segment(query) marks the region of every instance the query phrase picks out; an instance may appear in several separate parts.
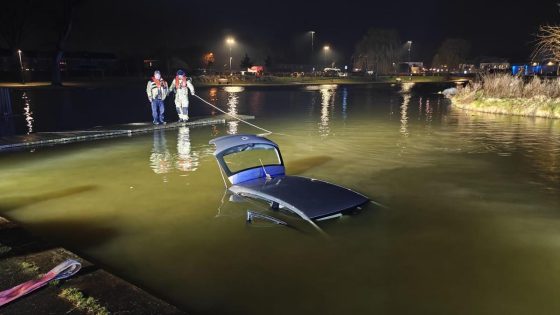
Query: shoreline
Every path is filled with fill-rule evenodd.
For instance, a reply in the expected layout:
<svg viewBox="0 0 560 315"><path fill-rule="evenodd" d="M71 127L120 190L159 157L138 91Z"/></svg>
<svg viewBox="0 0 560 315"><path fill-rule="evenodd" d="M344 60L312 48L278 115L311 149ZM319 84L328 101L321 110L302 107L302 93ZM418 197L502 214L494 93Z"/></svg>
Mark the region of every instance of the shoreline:
<svg viewBox="0 0 560 315"><path fill-rule="evenodd" d="M417 83L450 83L465 82L469 78L459 77L453 77L449 78L443 77L437 77L413 76L411 81L408 76L405 77L399 76L402 80L398 81L396 77L381 77L377 80L370 80L347 78L329 78L313 79L281 78L277 78L271 81L260 81L256 82L242 81L237 81L222 83L193 81L194 87L206 88L231 86L252 87L282 87L337 84L338 85L359 85L382 84ZM0 88L19 89L52 89L85 88L120 87L144 85L147 79L129 78L125 78L117 79L109 78L106 80L84 81L66 81L63 86L53 86L48 82L31 82L24 84L13 82L0 82Z"/></svg>
<svg viewBox="0 0 560 315"><path fill-rule="evenodd" d="M495 98L480 98L469 102L459 99L455 96L450 99L452 106L460 109L485 113L529 117L534 117L554 119L560 119L560 99L538 98L523 99L521 98L501 99Z"/></svg>

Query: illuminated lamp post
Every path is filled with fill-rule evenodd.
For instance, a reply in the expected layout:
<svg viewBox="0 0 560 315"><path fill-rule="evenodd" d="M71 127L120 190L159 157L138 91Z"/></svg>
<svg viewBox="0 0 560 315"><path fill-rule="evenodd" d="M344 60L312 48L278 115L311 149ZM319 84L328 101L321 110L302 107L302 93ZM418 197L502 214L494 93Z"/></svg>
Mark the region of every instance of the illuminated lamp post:
<svg viewBox="0 0 560 315"><path fill-rule="evenodd" d="M232 46L235 42L235 41L232 37L228 37L226 40L226 42L229 48L229 62L230 76L232 73Z"/></svg>
<svg viewBox="0 0 560 315"><path fill-rule="evenodd" d="M19 48L18 51L17 51L19 59L20 67L21 76L22 84L25 84L24 71L22 60L22 52Z"/></svg>

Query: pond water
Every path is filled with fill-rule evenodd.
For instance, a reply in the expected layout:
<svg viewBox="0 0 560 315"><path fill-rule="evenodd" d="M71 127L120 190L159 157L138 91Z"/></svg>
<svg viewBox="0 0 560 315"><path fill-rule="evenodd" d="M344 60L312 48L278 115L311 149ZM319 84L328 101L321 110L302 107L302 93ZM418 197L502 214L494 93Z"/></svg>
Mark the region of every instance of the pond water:
<svg viewBox="0 0 560 315"><path fill-rule="evenodd" d="M235 87L201 89L198 94L232 113L256 115L254 123L284 135L273 134L269 138L279 143L288 173L324 179L359 191L387 207L369 205L360 213L319 224L329 236L328 240L302 225L295 229L263 224L247 225L244 218L248 209L266 211L258 204L229 202L208 140L226 134L260 132L237 122L213 126L160 131L144 135L0 154L0 214L22 223L32 231L92 259L104 267L175 304L191 314L551 314L560 312L560 140L560 121L481 114L450 109L448 101L436 93L442 86L422 85L407 89L387 85L353 86L326 85L305 87L256 89ZM95 124L126 122L130 119L149 121L149 113L135 113L129 117L99 115ZM37 129L55 128L52 115L43 114L43 128L36 116ZM192 110L202 114L212 114L201 102L192 101ZM39 108L46 96L29 92L27 96ZM118 111L142 108L140 97Z"/></svg>

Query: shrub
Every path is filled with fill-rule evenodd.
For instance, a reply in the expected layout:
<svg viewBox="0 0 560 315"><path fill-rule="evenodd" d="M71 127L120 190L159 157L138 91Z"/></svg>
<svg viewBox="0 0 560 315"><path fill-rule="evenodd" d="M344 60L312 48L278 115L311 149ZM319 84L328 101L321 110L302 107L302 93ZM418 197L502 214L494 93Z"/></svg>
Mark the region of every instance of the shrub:
<svg viewBox="0 0 560 315"><path fill-rule="evenodd" d="M537 97L542 98L548 98L553 99L560 98L560 78L543 80L537 77L531 79L525 83L522 78L506 74L490 74L482 77L482 83L472 83L463 88L459 89L457 96L464 101L471 101L479 97L488 98L499 98L503 99L516 98L526 98L528 99Z"/></svg>

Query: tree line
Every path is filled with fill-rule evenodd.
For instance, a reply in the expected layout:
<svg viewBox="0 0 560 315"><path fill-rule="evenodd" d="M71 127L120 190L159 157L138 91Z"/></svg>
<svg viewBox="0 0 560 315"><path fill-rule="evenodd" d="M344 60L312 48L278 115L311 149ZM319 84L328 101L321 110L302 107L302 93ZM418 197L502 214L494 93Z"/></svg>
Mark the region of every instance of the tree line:
<svg viewBox="0 0 560 315"><path fill-rule="evenodd" d="M353 57L354 68L385 74L397 72L398 63L409 61L410 47L413 43L401 41L397 30L370 28L361 40L357 43ZM431 65L438 68L445 66L451 69L457 68L468 60L471 46L467 40L461 39L451 38L443 41L432 60Z"/></svg>
<svg viewBox="0 0 560 315"><path fill-rule="evenodd" d="M50 49L52 52L52 76L51 80L53 85L62 85L61 76L61 64L68 39L72 31L75 12L77 7L82 4L85 0L20 0L16 1L8 1L2 4L2 8L0 11L0 39L7 47L10 51L14 52L13 59L17 58L16 51L21 48L24 37L31 27L40 28L48 28L50 31L49 35L50 39ZM37 20L36 17L40 15L48 18ZM36 25L39 23L44 23L47 25Z"/></svg>

